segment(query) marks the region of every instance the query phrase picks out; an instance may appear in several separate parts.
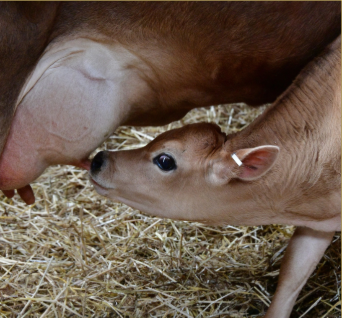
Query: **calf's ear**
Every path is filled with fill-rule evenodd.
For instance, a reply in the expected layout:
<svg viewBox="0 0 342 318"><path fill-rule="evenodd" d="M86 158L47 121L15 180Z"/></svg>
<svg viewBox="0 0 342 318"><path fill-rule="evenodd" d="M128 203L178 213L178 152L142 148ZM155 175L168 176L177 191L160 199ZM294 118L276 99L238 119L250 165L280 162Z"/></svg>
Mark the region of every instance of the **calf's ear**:
<svg viewBox="0 0 342 318"><path fill-rule="evenodd" d="M266 145L253 148L240 149L235 152L235 155L239 158L240 162L236 163L239 167L237 174L237 178L248 181L249 180L254 180L260 177L266 173L273 165L278 157L279 151L279 147L275 146Z"/></svg>
<svg viewBox="0 0 342 318"><path fill-rule="evenodd" d="M209 180L212 184L220 186L228 183L232 179L238 179L248 181L255 180L263 175L272 167L276 160L279 153L279 147L275 146L266 145L253 148L240 149L230 154L225 151L221 151L219 158L216 158L214 162L212 162L209 172Z"/></svg>

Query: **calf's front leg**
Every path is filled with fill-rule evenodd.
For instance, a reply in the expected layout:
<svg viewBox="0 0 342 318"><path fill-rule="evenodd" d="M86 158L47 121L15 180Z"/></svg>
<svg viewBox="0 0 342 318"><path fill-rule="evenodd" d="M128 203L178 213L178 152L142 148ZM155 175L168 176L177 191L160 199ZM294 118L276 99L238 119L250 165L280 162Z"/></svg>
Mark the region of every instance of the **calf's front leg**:
<svg viewBox="0 0 342 318"><path fill-rule="evenodd" d="M286 318L290 317L291 312L299 293L309 277L322 257L326 249L329 245L335 232L322 232L308 228L302 227L298 227L290 240L281 265L278 284L276 291L271 304L264 318Z"/></svg>

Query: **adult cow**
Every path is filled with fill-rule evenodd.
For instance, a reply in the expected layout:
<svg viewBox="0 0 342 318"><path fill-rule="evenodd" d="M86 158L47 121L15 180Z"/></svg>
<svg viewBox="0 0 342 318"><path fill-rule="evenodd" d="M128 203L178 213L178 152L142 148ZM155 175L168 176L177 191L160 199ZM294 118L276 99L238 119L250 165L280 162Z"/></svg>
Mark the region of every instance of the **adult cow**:
<svg viewBox="0 0 342 318"><path fill-rule="evenodd" d="M303 67L341 32L340 2L126 2L96 3L2 3L0 10L0 57L2 70L0 75L1 99L1 136L0 187L7 196L12 196L15 188L27 203L32 203L34 199L29 183L38 177L47 166L54 164L70 164L87 167L89 154L107 138L120 125L161 125L180 118L192 108L220 103L245 102L251 105L257 105L273 101L291 82ZM15 108L16 114L11 125Z"/></svg>

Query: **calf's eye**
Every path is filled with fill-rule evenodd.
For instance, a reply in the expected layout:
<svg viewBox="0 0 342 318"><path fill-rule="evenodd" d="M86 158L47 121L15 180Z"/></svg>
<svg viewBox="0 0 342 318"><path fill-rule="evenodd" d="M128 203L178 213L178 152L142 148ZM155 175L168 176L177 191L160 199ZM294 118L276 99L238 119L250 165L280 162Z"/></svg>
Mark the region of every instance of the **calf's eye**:
<svg viewBox="0 0 342 318"><path fill-rule="evenodd" d="M166 171L170 171L176 169L176 165L175 161L172 157L172 156L165 154L160 154L153 159L153 163L157 165L161 170Z"/></svg>

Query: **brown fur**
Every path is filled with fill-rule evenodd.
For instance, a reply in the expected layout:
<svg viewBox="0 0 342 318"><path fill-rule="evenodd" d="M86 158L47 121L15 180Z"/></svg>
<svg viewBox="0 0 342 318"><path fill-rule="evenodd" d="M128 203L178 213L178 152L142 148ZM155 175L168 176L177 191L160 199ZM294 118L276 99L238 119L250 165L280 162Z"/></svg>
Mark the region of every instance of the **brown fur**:
<svg viewBox="0 0 342 318"><path fill-rule="evenodd" d="M178 58L172 70L172 75L207 86L208 93L221 95L222 89L230 92L213 103L245 101L250 104L259 104L272 101L287 87L300 69L334 38L340 33L340 3L336 2L270 2L266 3L256 2L202 2L198 3L184 2L138 2L90 3L74 2L58 4L54 3L10 3L2 2L1 7L1 49L0 54L1 68L0 83L2 100L0 106L0 121L0 137L7 133L13 112L13 106L25 79L48 42L57 41L66 36L86 32L90 37L110 39L114 42L120 42L127 46L136 45L140 48L142 55L149 54L157 47L162 47L166 54L176 54ZM190 109L205 101L205 96L199 96L200 101L191 101L191 86L187 96L183 96L183 100L171 100L164 106L178 109L177 115L169 115L168 122L183 115ZM138 111L129 118L128 124L142 125L146 116ZM162 105L166 88L169 100L173 91L163 86L154 88L160 90L160 101ZM156 122L160 122L159 110L155 110L156 114ZM164 69L162 65L154 65L160 71ZM162 84L169 84L161 75ZM176 90L177 86L171 88Z"/></svg>
<svg viewBox="0 0 342 318"><path fill-rule="evenodd" d="M54 36L56 40L66 35L75 35L84 30L94 30L86 36L95 39L100 34L104 41L112 40L131 50L147 63L158 75L158 82L145 78L156 93L158 102L147 114L144 108L135 108L124 124L133 125L161 125L180 118L192 108L214 104L236 102L245 102L251 105L257 105L273 101L291 82L301 69L306 64L340 33L340 4L333 3L269 2L180 2L168 3L128 2L109 6L105 3L87 4L69 3L62 9ZM90 15L86 18L82 17L85 11ZM200 86L202 94L196 93ZM92 7L92 13L87 12Z"/></svg>

